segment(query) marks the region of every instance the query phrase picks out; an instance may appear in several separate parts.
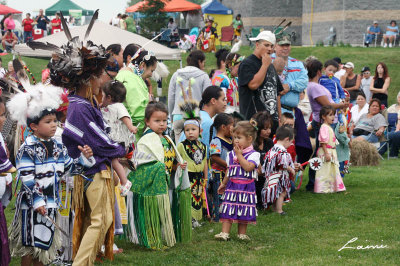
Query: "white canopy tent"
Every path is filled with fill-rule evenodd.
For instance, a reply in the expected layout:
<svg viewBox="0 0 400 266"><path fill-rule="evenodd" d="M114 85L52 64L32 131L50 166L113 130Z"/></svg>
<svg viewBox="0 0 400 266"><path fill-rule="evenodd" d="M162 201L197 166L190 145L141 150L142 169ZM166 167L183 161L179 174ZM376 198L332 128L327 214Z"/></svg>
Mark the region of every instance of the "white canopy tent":
<svg viewBox="0 0 400 266"><path fill-rule="evenodd" d="M126 31L119 28L100 21L96 21L88 39L99 45L101 44L106 47L111 44L120 43L124 48L129 44L134 43L142 46L146 44L145 49L154 53L158 60L181 60L181 52L178 50L172 49L155 42L147 43L151 40L137 34ZM33 50L25 44L20 44L15 46L15 51L23 56L42 57L51 57L51 51L41 50ZM47 36L37 40L41 42L48 42L60 46L66 43L67 39L63 31L55 34ZM80 40L83 40L87 27L87 25L70 28L71 36L79 36Z"/></svg>

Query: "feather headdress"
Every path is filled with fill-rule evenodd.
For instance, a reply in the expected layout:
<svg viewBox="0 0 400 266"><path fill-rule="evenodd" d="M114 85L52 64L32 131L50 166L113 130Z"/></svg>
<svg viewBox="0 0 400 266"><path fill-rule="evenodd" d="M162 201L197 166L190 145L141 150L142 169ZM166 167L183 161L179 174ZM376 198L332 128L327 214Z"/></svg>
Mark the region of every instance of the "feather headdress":
<svg viewBox="0 0 400 266"><path fill-rule="evenodd" d="M107 64L109 55L102 45L95 45L92 41L88 40L89 36L94 24L98 17L98 10L96 10L89 24L83 41L79 40L79 36L72 37L64 17L60 11L61 22L63 26L64 32L67 38L68 42L60 47L50 43L37 42L33 41L26 44L33 49L39 49L52 51L54 55L49 64L51 83L54 85L72 89L78 88L87 83L91 77L97 77L101 75Z"/></svg>
<svg viewBox="0 0 400 266"><path fill-rule="evenodd" d="M31 85L22 64L18 59L13 59L13 65L19 81L22 85L25 92L18 89L17 85L13 84L11 85L18 93L13 96L7 104L7 107L13 120L17 121L21 125L26 126L33 122L38 122L45 114L55 113L56 110L62 102L61 97L63 90L62 88L50 85L46 85L39 83L35 85Z"/></svg>
<svg viewBox="0 0 400 266"><path fill-rule="evenodd" d="M194 79L190 79L188 83L188 93L187 95L183 86L182 78L178 77L177 82L180 86L181 87L181 91L184 101L183 103L179 104L179 107L181 111L183 116L184 121L184 126L188 124L194 124L200 127L200 122L199 103L195 100L193 100L192 93L192 88L191 88L195 81Z"/></svg>

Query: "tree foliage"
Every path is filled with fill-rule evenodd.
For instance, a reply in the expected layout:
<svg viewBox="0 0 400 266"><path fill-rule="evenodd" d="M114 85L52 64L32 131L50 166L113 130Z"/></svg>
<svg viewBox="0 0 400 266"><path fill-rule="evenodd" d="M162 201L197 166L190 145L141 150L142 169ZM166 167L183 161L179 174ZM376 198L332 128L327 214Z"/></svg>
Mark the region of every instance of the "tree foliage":
<svg viewBox="0 0 400 266"><path fill-rule="evenodd" d="M163 12L159 12L166 6L164 2L160 0L147 0L148 4L138 11L145 15L139 22L139 24L142 30L142 35L147 37L151 37L153 32L158 32L161 28L165 28L167 24L168 18L167 13Z"/></svg>
<svg viewBox="0 0 400 266"><path fill-rule="evenodd" d="M128 7L132 6L141 1L143 0L128 0L127 3L127 7Z"/></svg>

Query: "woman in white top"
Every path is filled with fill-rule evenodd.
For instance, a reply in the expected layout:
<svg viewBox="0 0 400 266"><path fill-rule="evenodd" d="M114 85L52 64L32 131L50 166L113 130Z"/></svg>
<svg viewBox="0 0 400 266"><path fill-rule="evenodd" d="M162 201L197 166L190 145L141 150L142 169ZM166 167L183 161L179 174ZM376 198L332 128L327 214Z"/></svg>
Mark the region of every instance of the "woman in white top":
<svg viewBox="0 0 400 266"><path fill-rule="evenodd" d="M358 121L362 114L364 114L368 113L369 105L366 100L366 97L364 93L363 92L359 92L356 99L356 105L354 105L351 109L351 120L353 123L353 125L357 124Z"/></svg>

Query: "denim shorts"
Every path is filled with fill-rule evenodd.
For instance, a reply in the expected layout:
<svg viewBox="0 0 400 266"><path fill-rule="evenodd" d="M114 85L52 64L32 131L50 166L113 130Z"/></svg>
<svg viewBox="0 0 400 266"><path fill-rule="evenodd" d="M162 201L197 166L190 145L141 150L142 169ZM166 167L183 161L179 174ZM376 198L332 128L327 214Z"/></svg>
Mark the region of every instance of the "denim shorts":
<svg viewBox="0 0 400 266"><path fill-rule="evenodd" d="M364 139L370 143L378 143L379 141L378 137L374 134L376 133L371 133L367 135L360 135L360 137L364 138ZM358 136L354 136L351 138L355 138L358 137Z"/></svg>

